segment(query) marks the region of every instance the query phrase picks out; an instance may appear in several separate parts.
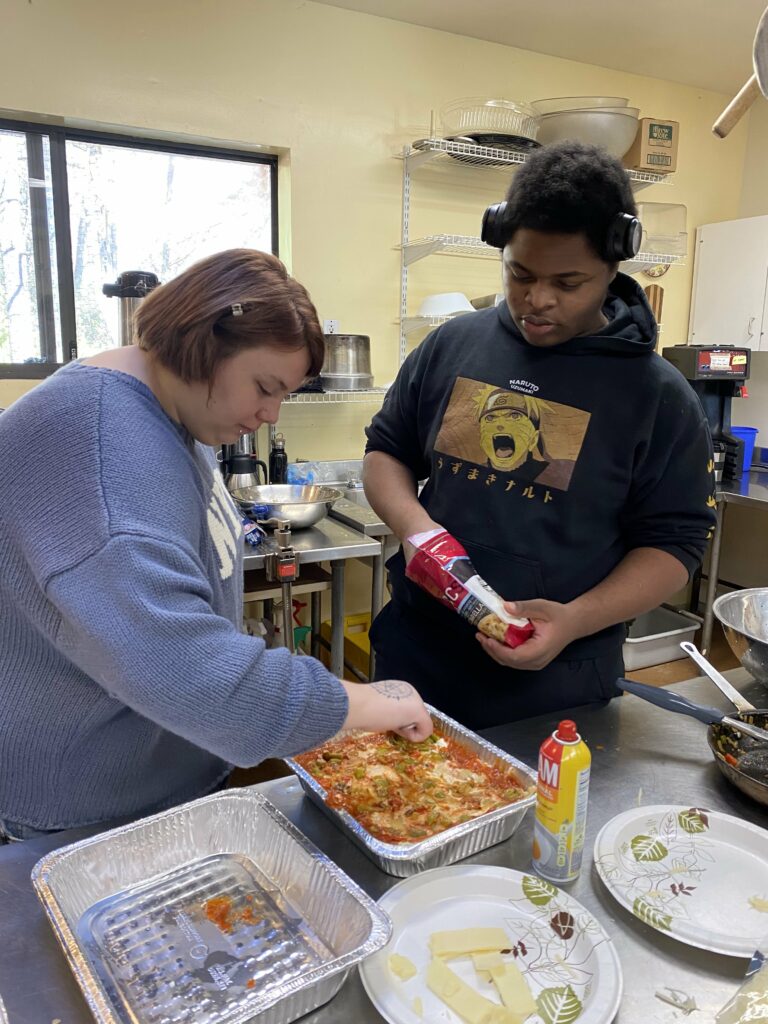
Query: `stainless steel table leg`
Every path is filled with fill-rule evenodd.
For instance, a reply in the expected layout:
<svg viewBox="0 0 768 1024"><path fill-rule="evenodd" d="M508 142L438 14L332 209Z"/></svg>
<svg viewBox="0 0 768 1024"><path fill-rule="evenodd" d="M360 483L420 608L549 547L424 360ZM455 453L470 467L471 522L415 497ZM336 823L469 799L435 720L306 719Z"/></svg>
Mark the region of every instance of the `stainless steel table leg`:
<svg viewBox="0 0 768 1024"><path fill-rule="evenodd" d="M310 611L311 633L311 652L313 657L319 658L320 654L321 609L321 593L318 591L311 593L311 607Z"/></svg>
<svg viewBox="0 0 768 1024"><path fill-rule="evenodd" d="M716 595L718 581L721 546L726 502L722 499L717 502L716 515L716 523L711 546L708 583L707 587L702 631L701 650L704 655L709 655L711 647L713 624L713 605Z"/></svg>
<svg viewBox="0 0 768 1024"><path fill-rule="evenodd" d="M381 610L384 600L385 570L385 537L380 540L380 554L372 559L372 586L371 609L371 623ZM368 672L369 680L373 680L375 672L375 652L371 644L370 650Z"/></svg>
<svg viewBox="0 0 768 1024"><path fill-rule="evenodd" d="M330 562L332 575L331 588L331 672L341 679L344 674L344 595L345 563L342 559Z"/></svg>
<svg viewBox="0 0 768 1024"><path fill-rule="evenodd" d="M292 612L292 583L281 583L282 609L282 623L283 637L285 645L291 653L295 653Z"/></svg>

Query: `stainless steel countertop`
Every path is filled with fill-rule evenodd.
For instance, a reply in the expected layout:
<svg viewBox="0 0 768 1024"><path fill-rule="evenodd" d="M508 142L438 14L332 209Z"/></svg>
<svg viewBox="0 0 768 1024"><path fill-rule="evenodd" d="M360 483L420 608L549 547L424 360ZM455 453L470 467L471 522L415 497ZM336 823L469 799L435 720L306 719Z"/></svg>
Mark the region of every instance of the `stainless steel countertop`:
<svg viewBox="0 0 768 1024"><path fill-rule="evenodd" d="M743 474L739 479L723 481L718 485L716 497L730 504L736 504L752 506L763 506L768 504L768 471L752 470Z"/></svg>
<svg viewBox="0 0 768 1024"><path fill-rule="evenodd" d="M578 708L571 712L591 748L593 762L586 849L590 851L599 828L617 814L634 806L664 803L703 807L730 813L766 828L768 811L729 785L717 768L707 747L705 727L696 721L656 709L631 696L623 696L606 707ZM707 1024L740 984L747 961L694 949L652 930L617 905L589 866L568 890L598 918L614 940L624 969L624 994L617 1020L622 1024L670 1024L684 1020ZM50 1024L56 1017L64 1024L89 1024L92 1019L29 881L32 867L44 853L98 831L82 829L0 848L0 995L5 1002L11 1024ZM398 880L380 872L303 794L294 779L280 779L258 787L312 840L376 899ZM301 1020L305 1024L373 1024L382 1020L367 998L355 972L332 1001ZM533 765L540 742L567 712L486 730L487 738ZM468 861L530 870L531 814L511 839L472 858ZM676 685L673 689L697 701L725 708L728 704L709 681L700 678ZM757 707L768 706L768 691L739 668L725 674ZM689 1018L655 998L655 992L669 986L695 998L699 1012Z"/></svg>
<svg viewBox="0 0 768 1024"><path fill-rule="evenodd" d="M335 503L331 510L330 515L333 519L341 522L365 536L381 538L393 535L392 531L367 502L362 491L358 491L351 498L348 491L343 499Z"/></svg>
<svg viewBox="0 0 768 1024"><path fill-rule="evenodd" d="M292 545L297 553L299 564L313 563L354 558L377 557L381 551L379 544L367 538L359 532L335 520L326 518L314 527L296 531L291 534ZM277 546L271 533L257 549L245 545L244 568L250 570L263 568L266 554L277 551Z"/></svg>

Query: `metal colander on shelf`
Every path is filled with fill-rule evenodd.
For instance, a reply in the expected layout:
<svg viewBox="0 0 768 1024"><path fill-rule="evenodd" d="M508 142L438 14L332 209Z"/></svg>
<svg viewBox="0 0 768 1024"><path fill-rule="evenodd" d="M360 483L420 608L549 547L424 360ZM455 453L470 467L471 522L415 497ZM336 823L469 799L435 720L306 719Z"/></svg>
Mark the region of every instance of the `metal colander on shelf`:
<svg viewBox="0 0 768 1024"><path fill-rule="evenodd" d="M442 131L445 136L465 136L475 133L492 133L527 138L535 140L538 132L539 120L535 111L528 105L504 99L465 98L455 100L445 105L440 112Z"/></svg>

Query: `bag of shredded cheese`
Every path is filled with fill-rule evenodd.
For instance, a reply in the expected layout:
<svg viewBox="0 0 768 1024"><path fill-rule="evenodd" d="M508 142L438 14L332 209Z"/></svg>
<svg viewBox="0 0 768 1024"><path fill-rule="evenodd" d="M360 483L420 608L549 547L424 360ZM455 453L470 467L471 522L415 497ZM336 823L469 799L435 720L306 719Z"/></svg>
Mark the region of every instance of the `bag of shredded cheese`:
<svg viewBox="0 0 768 1024"><path fill-rule="evenodd" d="M438 600L450 607L481 632L513 648L525 642L535 632L529 619L514 618L505 610L502 599L477 573L462 545L444 529L436 529L408 537L408 542L418 549L406 567L406 576Z"/></svg>

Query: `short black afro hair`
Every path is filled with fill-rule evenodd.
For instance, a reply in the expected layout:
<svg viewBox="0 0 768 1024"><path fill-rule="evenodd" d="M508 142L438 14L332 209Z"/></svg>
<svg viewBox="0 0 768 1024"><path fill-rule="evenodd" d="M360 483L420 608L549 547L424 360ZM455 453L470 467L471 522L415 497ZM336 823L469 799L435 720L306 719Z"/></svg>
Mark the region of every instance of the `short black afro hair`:
<svg viewBox="0 0 768 1024"><path fill-rule="evenodd" d="M607 251L606 242L610 226L617 214L626 213L636 217L637 211L628 176L620 162L601 148L565 140L537 150L516 173L506 196L507 205L503 223L505 241L509 241L518 229L525 228L548 233L585 235L595 254L607 262L614 262Z"/></svg>

